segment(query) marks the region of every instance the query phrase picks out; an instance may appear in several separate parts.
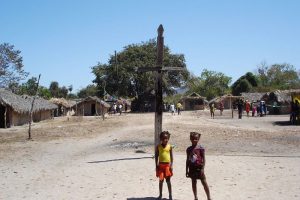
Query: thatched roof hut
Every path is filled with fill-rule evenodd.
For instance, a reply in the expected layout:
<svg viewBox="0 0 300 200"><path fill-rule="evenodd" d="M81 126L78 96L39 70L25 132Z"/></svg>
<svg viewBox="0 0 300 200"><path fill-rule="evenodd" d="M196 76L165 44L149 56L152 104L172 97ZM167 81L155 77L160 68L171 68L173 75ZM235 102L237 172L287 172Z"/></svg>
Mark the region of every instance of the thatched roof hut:
<svg viewBox="0 0 300 200"><path fill-rule="evenodd" d="M7 105L11 107L15 112L20 113L29 113L30 111L31 106L33 98L33 97L25 95L21 96L15 94L7 90L3 89L0 88L0 103L3 105ZM38 97L35 100L33 109L33 113L45 110L52 110L57 108L58 107L54 104L42 98Z"/></svg>
<svg viewBox="0 0 300 200"><path fill-rule="evenodd" d="M244 99L249 101L250 102L258 102L264 98L264 95L267 93L261 93L258 92L254 93L241 93L241 96L245 98Z"/></svg>
<svg viewBox="0 0 300 200"><path fill-rule="evenodd" d="M203 97L195 92L187 96L181 98L180 101L182 104L184 110L204 110L205 107L206 97Z"/></svg>
<svg viewBox="0 0 300 200"><path fill-rule="evenodd" d="M95 96L90 96L78 102L72 107L75 111L75 115L82 116L89 116L100 115L104 112L105 113L107 113L109 108L110 108L110 104L107 103L99 98Z"/></svg>
<svg viewBox="0 0 300 200"><path fill-rule="evenodd" d="M28 122L28 117L31 107L33 97L25 95L21 96L15 94L9 91L4 89L0 89L0 127L4 128L16 125L20 125L24 124ZM39 121L53 117L52 116L52 111L58 107L56 105L42 98L38 97L35 100L33 108L33 121Z"/></svg>
<svg viewBox="0 0 300 200"><path fill-rule="evenodd" d="M222 95L224 96L217 97L209 101L208 104L214 103L215 104L215 108L219 109L219 105L222 100L224 108L225 109L231 109L240 98L244 99L244 97L240 96L233 96L230 94L226 94L228 95Z"/></svg>
<svg viewBox="0 0 300 200"><path fill-rule="evenodd" d="M57 116L62 116L67 115L67 114L72 108L76 103L76 101L71 100L67 100L63 98L51 98L50 101L51 102L57 105L58 107L57 111L56 109L54 115Z"/></svg>
<svg viewBox="0 0 300 200"><path fill-rule="evenodd" d="M292 90L275 90L277 91L267 93L264 98L265 101L270 114L288 114L290 111L290 106L292 99L292 95L296 93L300 93L300 89L294 89Z"/></svg>

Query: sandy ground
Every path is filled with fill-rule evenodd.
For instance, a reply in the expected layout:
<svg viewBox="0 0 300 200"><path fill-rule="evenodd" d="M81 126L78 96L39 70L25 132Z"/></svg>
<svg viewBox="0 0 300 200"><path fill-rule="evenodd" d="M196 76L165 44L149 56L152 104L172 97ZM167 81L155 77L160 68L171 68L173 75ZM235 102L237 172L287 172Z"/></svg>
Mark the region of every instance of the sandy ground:
<svg viewBox="0 0 300 200"><path fill-rule="evenodd" d="M32 127L33 141L26 140L28 127L23 126L0 130L0 199L97 199L154 200L158 193L158 182L154 171L153 148L154 113L128 114L107 116L104 122L99 117L70 118L69 120L65 117L37 123ZM222 117L217 112L214 120L208 116L208 111L192 111L173 116L169 113L164 113L163 124L163 129L171 132L170 142L174 147L175 160L172 181L174 199L183 200L193 199L190 180L185 177L185 149L190 145L189 138L189 131L200 131L202 135L201 142L206 149L207 162L205 171L213 200L242 200L246 199L283 200L300 200L300 126L290 126L287 122L289 116L245 117L241 120L231 117L231 113L227 110ZM200 183L198 187L199 199L206 199ZM166 184L164 190L164 197L168 197Z"/></svg>

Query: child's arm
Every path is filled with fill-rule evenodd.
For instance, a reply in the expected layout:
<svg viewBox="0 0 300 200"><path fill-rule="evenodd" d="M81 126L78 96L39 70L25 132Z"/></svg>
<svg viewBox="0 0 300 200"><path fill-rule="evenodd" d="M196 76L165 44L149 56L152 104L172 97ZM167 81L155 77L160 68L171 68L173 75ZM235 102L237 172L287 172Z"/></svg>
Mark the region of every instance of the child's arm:
<svg viewBox="0 0 300 200"><path fill-rule="evenodd" d="M170 156L171 160L170 167L171 171L173 168L173 149L171 145L170 152Z"/></svg>
<svg viewBox="0 0 300 200"><path fill-rule="evenodd" d="M189 154L187 150L186 152L186 156L187 154L186 161L186 177L188 177L188 173L189 161Z"/></svg>
<svg viewBox="0 0 300 200"><path fill-rule="evenodd" d="M158 165L158 155L159 157L158 153L159 154L158 150L158 146L156 146L155 151L155 169L157 169Z"/></svg>
<svg viewBox="0 0 300 200"><path fill-rule="evenodd" d="M203 164L201 170L201 175L205 174L204 173L204 170L206 161L205 156L205 151L203 148L203 156L202 154L203 158Z"/></svg>

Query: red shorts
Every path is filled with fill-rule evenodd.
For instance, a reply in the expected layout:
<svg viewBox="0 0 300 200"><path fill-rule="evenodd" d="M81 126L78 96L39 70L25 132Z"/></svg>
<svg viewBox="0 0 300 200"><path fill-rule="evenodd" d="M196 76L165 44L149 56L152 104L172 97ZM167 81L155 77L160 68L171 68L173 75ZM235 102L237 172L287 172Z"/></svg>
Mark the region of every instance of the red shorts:
<svg viewBox="0 0 300 200"><path fill-rule="evenodd" d="M164 178L168 178L172 176L173 174L172 169L171 171L170 164L168 163L159 163L158 169L156 171L156 177L160 178L158 179L160 180L164 180Z"/></svg>

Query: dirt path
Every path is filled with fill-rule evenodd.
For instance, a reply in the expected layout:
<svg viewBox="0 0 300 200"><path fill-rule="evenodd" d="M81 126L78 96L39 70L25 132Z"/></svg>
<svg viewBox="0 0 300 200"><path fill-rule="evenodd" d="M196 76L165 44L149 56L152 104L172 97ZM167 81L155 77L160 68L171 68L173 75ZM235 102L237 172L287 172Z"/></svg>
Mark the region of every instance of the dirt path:
<svg viewBox="0 0 300 200"><path fill-rule="evenodd" d="M154 175L153 146L153 113L146 114L134 114L110 116L104 121L96 117L76 118L58 118L53 121L39 123L33 125L33 135L34 141L26 141L26 127L18 127L0 131L0 199L102 199L153 200L157 193L157 180ZM202 142L207 150L207 163L206 172L213 199L283 199L299 200L300 165L300 127L290 126L283 126L287 116L271 116L263 118L255 118L231 119L229 113L211 120L205 112L185 112L180 116L172 116L168 113L164 115L164 128L171 132L171 142L175 147L175 174L172 180L175 199L192 199L190 180L184 177L185 159L184 151L189 144L188 136L190 131L198 130L202 133ZM203 188L199 185L199 196L204 197ZM163 192L167 198L166 187Z"/></svg>

